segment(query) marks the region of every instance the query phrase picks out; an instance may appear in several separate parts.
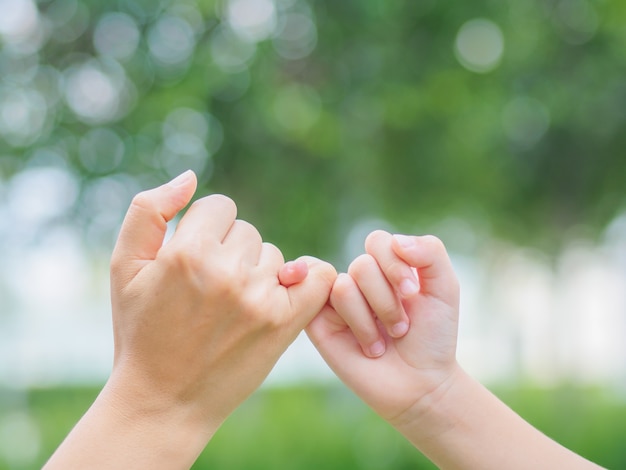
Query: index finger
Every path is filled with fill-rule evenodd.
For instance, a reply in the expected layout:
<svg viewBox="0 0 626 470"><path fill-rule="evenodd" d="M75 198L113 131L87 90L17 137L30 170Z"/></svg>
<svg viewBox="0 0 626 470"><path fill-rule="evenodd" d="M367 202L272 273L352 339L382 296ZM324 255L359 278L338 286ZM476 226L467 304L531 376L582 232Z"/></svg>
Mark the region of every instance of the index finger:
<svg viewBox="0 0 626 470"><path fill-rule="evenodd" d="M451 305L458 305L459 299L459 283L444 245L438 238L430 235L422 236L409 236L397 234L393 235L392 246L393 251L402 259L417 270L420 284L420 294L433 296Z"/></svg>
<svg viewBox="0 0 626 470"><path fill-rule="evenodd" d="M399 257L391 248L393 236L388 232L381 230L376 230L367 237L365 243L366 252L375 258L388 281L403 298L408 298L413 296L419 292L419 286L415 272L407 262Z"/></svg>

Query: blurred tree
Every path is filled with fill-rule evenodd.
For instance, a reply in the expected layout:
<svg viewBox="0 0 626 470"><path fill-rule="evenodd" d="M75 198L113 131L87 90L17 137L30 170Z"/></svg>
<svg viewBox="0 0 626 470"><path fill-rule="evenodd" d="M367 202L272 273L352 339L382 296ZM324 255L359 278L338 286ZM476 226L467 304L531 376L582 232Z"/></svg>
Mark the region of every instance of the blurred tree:
<svg viewBox="0 0 626 470"><path fill-rule="evenodd" d="M258 225L265 237L283 247L289 257L305 252L337 260L340 242L354 223L365 218L384 218L401 230L432 231L447 217L464 220L479 231L554 251L581 227L592 237L626 206L626 84L623 79L626 62L626 4L591 0L541 0L446 2L380 2L372 0L119 0L112 2L65 0L0 1L0 176L5 182L34 168L53 166L64 170L79 184L74 205L64 215L85 228L93 244L109 243L117 225L132 193L193 167L201 177L200 195L213 191L226 192L238 202L241 216Z"/></svg>

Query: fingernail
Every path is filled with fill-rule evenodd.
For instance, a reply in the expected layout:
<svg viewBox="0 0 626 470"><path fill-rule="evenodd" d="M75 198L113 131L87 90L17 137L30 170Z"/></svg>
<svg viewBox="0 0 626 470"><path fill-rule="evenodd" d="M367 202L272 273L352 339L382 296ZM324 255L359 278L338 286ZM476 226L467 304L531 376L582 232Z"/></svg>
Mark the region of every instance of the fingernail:
<svg viewBox="0 0 626 470"><path fill-rule="evenodd" d="M419 288L415 281L409 278L405 278L401 283L399 287L400 292L403 297L410 297L416 294L419 290Z"/></svg>
<svg viewBox="0 0 626 470"><path fill-rule="evenodd" d="M394 234L393 236L401 247L407 248L413 246L414 242L413 237L408 236L399 234Z"/></svg>
<svg viewBox="0 0 626 470"><path fill-rule="evenodd" d="M372 357L378 357L384 354L385 350L385 344L381 341L377 341L377 342L370 346L369 350Z"/></svg>
<svg viewBox="0 0 626 470"><path fill-rule="evenodd" d="M193 174L192 170L187 170L172 180L168 183L167 184L172 187L178 187L183 185L191 178Z"/></svg>
<svg viewBox="0 0 626 470"><path fill-rule="evenodd" d="M404 336L407 332L409 328L409 326L407 322L400 322L392 326L391 331L390 333L392 337L398 338Z"/></svg>

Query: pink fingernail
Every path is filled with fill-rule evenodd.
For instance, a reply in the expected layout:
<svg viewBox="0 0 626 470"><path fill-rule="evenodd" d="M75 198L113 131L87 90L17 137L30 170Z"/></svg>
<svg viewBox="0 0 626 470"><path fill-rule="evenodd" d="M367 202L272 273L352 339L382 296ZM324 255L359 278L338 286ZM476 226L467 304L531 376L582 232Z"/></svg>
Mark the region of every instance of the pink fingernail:
<svg viewBox="0 0 626 470"><path fill-rule="evenodd" d="M385 344L381 341L377 341L377 342L370 346L369 350L372 357L378 357L384 354L385 350Z"/></svg>
<svg viewBox="0 0 626 470"><path fill-rule="evenodd" d="M390 333L392 337L398 338L403 336L408 332L409 326L407 322L400 322L392 326L391 331Z"/></svg>
<svg viewBox="0 0 626 470"><path fill-rule="evenodd" d="M399 287L400 292L403 297L410 297L414 295L419 291L419 286L411 279L407 278L402 281Z"/></svg>

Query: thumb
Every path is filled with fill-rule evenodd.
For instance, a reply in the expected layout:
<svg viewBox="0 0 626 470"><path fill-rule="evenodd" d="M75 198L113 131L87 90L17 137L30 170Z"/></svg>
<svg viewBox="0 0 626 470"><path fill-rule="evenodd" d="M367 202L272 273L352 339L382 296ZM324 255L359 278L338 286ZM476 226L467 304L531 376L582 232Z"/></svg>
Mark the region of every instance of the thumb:
<svg viewBox="0 0 626 470"><path fill-rule="evenodd" d="M328 301L332 287L337 276L335 268L330 264L313 257L301 257L297 262L304 261L308 266L308 274L304 280L287 288L292 308L293 318L299 325L298 329L302 329L321 311Z"/></svg>
<svg viewBox="0 0 626 470"><path fill-rule="evenodd" d="M167 227L167 223L183 208L188 204L196 189L197 181L194 171L188 170L169 182L156 188L139 193L133 199L124 219L112 257L112 265L125 265L129 263L154 260L163 243ZM141 267L143 263L129 273L132 278Z"/></svg>

